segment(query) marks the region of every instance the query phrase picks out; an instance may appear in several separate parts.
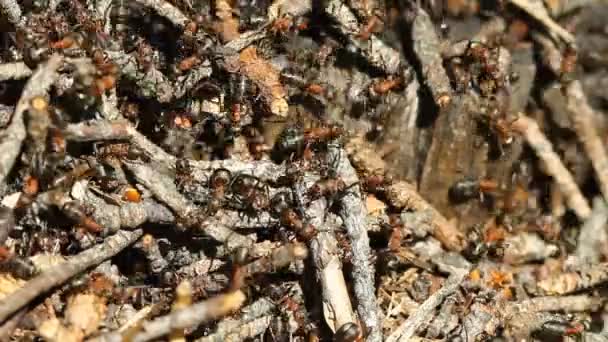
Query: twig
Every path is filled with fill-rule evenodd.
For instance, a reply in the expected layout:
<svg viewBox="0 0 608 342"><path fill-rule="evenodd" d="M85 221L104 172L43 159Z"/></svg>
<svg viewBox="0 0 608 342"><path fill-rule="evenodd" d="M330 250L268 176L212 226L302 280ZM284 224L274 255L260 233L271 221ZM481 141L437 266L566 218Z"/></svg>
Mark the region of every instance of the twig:
<svg viewBox="0 0 608 342"><path fill-rule="evenodd" d="M215 331L211 334L209 336L203 337L197 340L199 342L205 342L224 341L226 336L237 330L241 330L239 326L260 318L265 317L274 310L276 309L276 304L271 301L270 299L263 297L241 309L242 314L238 319L230 318L225 319L219 322Z"/></svg>
<svg viewBox="0 0 608 342"><path fill-rule="evenodd" d="M4 81L14 79L14 80L26 78L32 75L32 71L25 63L21 62L15 62L13 63L0 64L0 81Z"/></svg>
<svg viewBox="0 0 608 342"><path fill-rule="evenodd" d="M322 302L325 321L334 332L343 325L355 321L354 315L342 269L342 264L334 231L338 225L333 215L328 215L327 220L323 220L328 209L326 199L322 198L312 202L306 209L305 213L310 219L309 223L319 230L318 234L310 241L310 247L312 259L321 287ZM295 185L295 191L296 198L303 202L303 195L315 179L306 179Z"/></svg>
<svg viewBox="0 0 608 342"><path fill-rule="evenodd" d="M360 26L355 15L346 4L339 0L331 0L326 3L325 8L326 12L339 23L339 29L341 33L349 38L350 43L359 49L365 56L371 65L390 74L397 73L402 67L406 66L405 60L401 58L400 53L385 43L374 34L371 34L368 40L364 42L360 41L356 34L360 30Z"/></svg>
<svg viewBox="0 0 608 342"><path fill-rule="evenodd" d="M586 267L570 272L563 272L563 273L550 276L546 279L539 281L538 286L544 293L562 295L593 287L608 281L608 263L604 262L591 267Z"/></svg>
<svg viewBox="0 0 608 342"><path fill-rule="evenodd" d="M559 25L549 16L545 8L541 5L537 5L528 0L510 0L511 3L518 7L543 24L549 31L554 33L567 43L572 45L575 41L574 36Z"/></svg>
<svg viewBox="0 0 608 342"><path fill-rule="evenodd" d="M71 196L75 199L90 207L95 209L91 217L103 227L106 233L113 233L121 229L133 229L145 223L168 224L175 223L175 217L171 211L163 205L152 199L148 198L144 199L140 202L122 202L118 205L109 204L102 198L94 194L86 185L84 181L75 183L71 192Z"/></svg>
<svg viewBox="0 0 608 342"><path fill-rule="evenodd" d="M414 186L404 181L398 181L389 185L385 195L391 205L397 208L409 210L413 210L417 212L424 212L431 216L431 222L433 229L429 232L445 246L450 250L459 251L463 249L466 243L464 236L459 230L444 217L416 191ZM346 150L353 165L358 170L366 176L375 175L381 175L386 173L387 167L384 161L378 154L378 153L365 144L359 139L352 139L346 146Z"/></svg>
<svg viewBox="0 0 608 342"><path fill-rule="evenodd" d="M605 200L608 200L608 155L604 143L598 133L596 119L597 115L589 104L586 96L583 91L580 81L574 80L567 85L565 89L565 93L569 115L578 137L581 141L595 171L601 192Z"/></svg>
<svg viewBox="0 0 608 342"><path fill-rule="evenodd" d="M305 259L308 255L308 251L304 244L294 243L281 246L273 250L271 254L258 259L244 266L245 271L245 275L252 275L258 273L267 273L287 266L295 261Z"/></svg>
<svg viewBox="0 0 608 342"><path fill-rule="evenodd" d="M4 14L11 23L16 27L21 26L23 18L22 17L22 12L20 7L16 0L0 0L0 12Z"/></svg>
<svg viewBox="0 0 608 342"><path fill-rule="evenodd" d="M201 65L189 71L187 75L182 76L178 77L174 84L174 98L179 99L186 94L197 85L198 85L200 81L211 76L212 72L211 64L208 59L201 63Z"/></svg>
<svg viewBox="0 0 608 342"><path fill-rule="evenodd" d="M163 73L153 67L149 67L145 72L141 70L139 65L135 57L127 54L123 51L119 51L105 50L108 57L118 66L122 76L136 84L135 91L140 95L147 98L156 98L159 102L164 103L171 101L174 95L172 85Z"/></svg>
<svg viewBox="0 0 608 342"><path fill-rule="evenodd" d="M115 255L134 242L143 234L143 230L135 230L133 231L121 231L108 238L102 243L82 252L66 261L50 268L29 281L22 287L0 301L0 321L3 322L16 312L25 306L37 297L62 284L71 278Z"/></svg>
<svg viewBox="0 0 608 342"><path fill-rule="evenodd" d="M463 271L464 272L457 272L449 277L442 288L426 299L424 303L419 306L415 313L411 316L394 331L391 334L386 340L386 342L407 341L414 336L418 328L420 328L424 322L430 319L436 307L448 296L456 291L462 282L467 277L467 272Z"/></svg>
<svg viewBox="0 0 608 342"><path fill-rule="evenodd" d="M156 339L178 329L186 329L198 326L202 323L220 318L238 309L244 302L246 298L242 291L238 290L229 293L220 295L201 302L196 303L188 307L150 321L143 323L141 332L137 333L132 339L133 342L143 342Z"/></svg>
<svg viewBox="0 0 608 342"><path fill-rule="evenodd" d="M608 208L605 202L599 198L596 198L593 203L594 207L590 217L586 220L581 228L578 238L578 242L575 253L575 260L574 264L579 266L596 264L600 261L602 252L602 246L608 241L608 234L606 231L606 224L608 221Z"/></svg>
<svg viewBox="0 0 608 342"><path fill-rule="evenodd" d="M180 10L167 1L163 0L135 0L145 6L149 7L153 9L161 16L165 17L175 25L179 27L183 27L189 20Z"/></svg>
<svg viewBox="0 0 608 342"><path fill-rule="evenodd" d="M9 341L14 331L22 320L27 312L27 308L24 308L15 314L1 326L0 327L0 340L5 341Z"/></svg>
<svg viewBox="0 0 608 342"><path fill-rule="evenodd" d="M145 234L140 240L135 243L133 247L142 251L148 262L150 272L153 274L160 274L168 265L168 263L162 255L157 241L151 234Z"/></svg>
<svg viewBox="0 0 608 342"><path fill-rule="evenodd" d="M126 120L111 121L105 120L90 121L72 124L67 125L63 135L69 140L83 142L90 141L113 140L128 140L137 146L151 159L169 169L174 168L176 159L173 155L169 154L160 147L153 143L137 130L131 123Z"/></svg>
<svg viewBox="0 0 608 342"><path fill-rule="evenodd" d="M248 340L260 335L266 331L272 320L274 316L268 315L253 320L239 326L237 331L235 331L225 336L225 338L220 341L227 341L234 342ZM195 341L201 341L201 339Z"/></svg>
<svg viewBox="0 0 608 342"><path fill-rule="evenodd" d="M193 204L180 193L178 191L172 179L158 172L151 167L146 165L129 162L123 162L126 166L134 175L138 182L139 182L151 191L154 196L173 210L187 228L194 228L222 243L226 243L229 249L240 247L250 247L254 242L249 238L233 231L226 225L222 223L221 215L216 215L211 217L207 217Z"/></svg>
<svg viewBox="0 0 608 342"><path fill-rule="evenodd" d="M454 251L460 251L466 246L466 240L463 233L458 230L456 226L451 223L419 194L411 184L402 181L398 181L389 186L386 195L390 203L397 208L403 208L420 212L425 212L431 215L433 228L430 233L448 249Z"/></svg>
<svg viewBox="0 0 608 342"><path fill-rule="evenodd" d="M435 26L430 17L422 8L418 7L417 14L412 26L412 30L413 48L421 65L422 75L429 88L433 95L435 101L440 108L446 108L450 103L452 90L449 79L443 65L443 60L440 54L441 46L439 39L435 30Z"/></svg>
<svg viewBox="0 0 608 342"><path fill-rule="evenodd" d="M66 139L73 141L83 142L105 140L127 140L131 138L131 126L129 122L125 120L116 121L97 120L93 121L86 121L67 125L63 132Z"/></svg>
<svg viewBox="0 0 608 342"><path fill-rule="evenodd" d="M513 128L523 134L527 142L536 153L539 159L545 163L547 172L553 177L566 199L567 204L576 214L580 219L585 220L591 215L591 209L574 180L572 176L553 149L552 144L540 130L538 125L534 120L529 118L522 114L514 124Z"/></svg>
<svg viewBox="0 0 608 342"><path fill-rule="evenodd" d="M375 269L369 261L372 254L367 229L367 210L363 202L359 186L355 186L347 191L340 201L340 214L350 242L352 255L354 291L357 302L357 311L361 320L366 328L368 341L382 341L382 333L380 325L379 310L375 293ZM337 176L341 178L347 184L358 184L359 179L344 150L332 148L328 157L340 161L335 170Z"/></svg>
<svg viewBox="0 0 608 342"><path fill-rule="evenodd" d="M539 312L542 311L552 311L575 312L581 312L589 310L595 311L602 303L602 298L594 297L587 295L574 295L570 296L559 296L537 297L512 304L513 308L508 310L531 311Z"/></svg>
<svg viewBox="0 0 608 342"><path fill-rule="evenodd" d="M11 121L5 132L0 133L3 142L0 142L0 174L0 183L3 183L11 170L21 150L22 143L26 136L26 131L24 123L24 113L29 108L31 99L36 96L40 96L46 94L47 90L55 81L58 77L56 72L62 62L62 57L58 55L53 55L46 63L41 65L27 82L17 105Z"/></svg>

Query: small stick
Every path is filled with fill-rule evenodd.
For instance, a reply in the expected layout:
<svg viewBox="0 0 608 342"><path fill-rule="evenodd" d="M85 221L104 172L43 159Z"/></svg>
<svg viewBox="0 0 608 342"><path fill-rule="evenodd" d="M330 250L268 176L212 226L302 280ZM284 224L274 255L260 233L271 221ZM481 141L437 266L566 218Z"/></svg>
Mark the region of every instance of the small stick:
<svg viewBox="0 0 608 342"><path fill-rule="evenodd" d="M267 316L260 317L239 326L237 330L232 332L224 337L221 341L227 341L231 342L244 341L252 339L257 336L265 332L273 319L273 315L265 315ZM202 339L198 339L197 342L205 340Z"/></svg>
<svg viewBox="0 0 608 342"><path fill-rule="evenodd" d="M578 238L578 243L575 252L575 265L581 266L586 265L592 265L600 262L602 253L602 245L604 245L608 239L608 234L605 228L608 221L608 209L605 202L598 197L594 201L594 207L590 217L586 220L581 228Z"/></svg>
<svg viewBox="0 0 608 342"><path fill-rule="evenodd" d="M552 144L541 131L537 123L532 119L522 114L513 125L513 128L523 134L527 142L537 154L538 158L545 163L547 172L553 177L566 199L567 204L576 214L580 219L585 220L591 215L591 209L586 199L585 199L569 171L565 167L558 156L553 149Z"/></svg>
<svg viewBox="0 0 608 342"><path fill-rule="evenodd" d="M443 287L428 298L419 306L415 313L411 316L394 331L391 334L386 340L386 342L408 341L413 337L416 332L426 321L430 320L435 309L445 298L455 292L469 273L464 270L457 272L449 276Z"/></svg>
<svg viewBox="0 0 608 342"><path fill-rule="evenodd" d="M323 227L318 233L310 242L310 247L312 258L321 287L321 291L323 310L325 320L334 332L344 324L354 322L355 320L342 268L342 263L339 256L338 246L334 231L338 224L335 220L331 220L332 216L328 216L326 221L324 219L327 208L327 202L325 197L311 202L304 212L310 219L309 223L316 227ZM300 202L303 202L303 195L314 181L313 179L305 179L304 182L296 184L295 193Z"/></svg>
<svg viewBox="0 0 608 342"><path fill-rule="evenodd" d="M156 98L159 102L164 103L170 102L174 96L172 84L162 72L150 66L144 73L134 56L127 54L123 51L105 50L108 57L118 66L122 76L134 82L137 86L135 89L139 95L148 98Z"/></svg>
<svg viewBox="0 0 608 342"><path fill-rule="evenodd" d="M4 14L11 23L16 27L20 26L22 22L22 12L20 7L16 0L0 0L0 12Z"/></svg>
<svg viewBox="0 0 608 342"><path fill-rule="evenodd" d="M600 188L605 200L608 200L608 155L604 143L600 137L597 130L596 117L598 116L589 104L586 96L583 91L580 81L574 80L565 86L565 93L570 120L571 120L578 137L581 141L595 171Z"/></svg>
<svg viewBox="0 0 608 342"><path fill-rule="evenodd" d="M2 142L0 142L0 174L0 183L3 183L10 172L16 160L20 153L23 141L26 136L26 132L23 115L30 105L30 100L36 96L41 96L45 94L49 88L56 80L58 76L57 71L62 63L62 57L58 55L53 55L47 62L39 66L38 68L26 84L15 110L11 122L4 132L0 133L2 137Z"/></svg>
<svg viewBox="0 0 608 342"><path fill-rule="evenodd" d="M64 134L66 139L73 141L85 142L92 141L115 140L128 140L143 150L145 154L153 160L164 165L168 168L174 168L176 157L166 152L162 148L151 142L142 134L129 122L125 120L110 121L106 120L95 120L67 125Z"/></svg>
<svg viewBox="0 0 608 342"><path fill-rule="evenodd" d="M104 227L104 231L112 233L121 229L134 229L144 223L169 224L175 223L176 219L172 212L166 207L152 198L146 198L139 202L120 202L120 206L107 203L103 198L96 195L82 183L78 182L72 188L71 194L73 198L95 209L92 215L93 220Z"/></svg>
<svg viewBox="0 0 608 342"><path fill-rule="evenodd" d="M222 223L222 218L218 215L210 217L202 217L202 212L178 191L173 180L157 171L150 166L125 161L124 164L134 175L138 182L148 188L157 199L165 204L174 211L186 227L194 227L209 236L220 242L226 243L229 249L240 247L247 247L253 245L253 240L247 237L233 231L226 225Z"/></svg>
<svg viewBox="0 0 608 342"><path fill-rule="evenodd" d="M180 10L167 1L161 0L136 0L136 2L153 9L161 16L166 18L175 25L181 28L185 26L185 25L189 20L187 16L183 14Z"/></svg>
<svg viewBox="0 0 608 342"><path fill-rule="evenodd" d="M405 60L401 58L400 53L385 43L374 34L371 34L368 40L364 42L360 41L357 36L357 31L359 33L360 25L356 17L350 8L340 0L328 0L325 5L326 12L339 23L338 28L342 34L348 37L351 44L360 50L368 60L371 65L390 74L397 73L402 67L406 66Z"/></svg>
<svg viewBox="0 0 608 342"><path fill-rule="evenodd" d="M417 14L412 26L413 48L421 65L422 75L428 86L438 107L442 109L447 107L450 103L452 90L449 79L443 65L443 60L440 54L441 45L433 23L430 17L422 8L418 7Z"/></svg>
<svg viewBox="0 0 608 342"><path fill-rule="evenodd" d="M168 265L168 263L162 255L157 241L151 234L145 234L133 247L142 251L148 261L149 269L152 274L160 274Z"/></svg>
<svg viewBox="0 0 608 342"><path fill-rule="evenodd" d="M521 311L533 311L537 312L544 311L582 312L589 310L595 311L602 303L602 299L597 297L593 297L589 295L573 295L571 296L556 296L538 297L521 301L521 302L513 304L513 309Z"/></svg>
<svg viewBox="0 0 608 342"><path fill-rule="evenodd" d="M463 249L466 243L464 235L416 191L414 186L404 181L398 181L389 185L386 194L387 199L393 207L428 213L431 218L432 230L429 232L448 249L454 251L459 251ZM386 163L377 153L360 139L356 138L349 141L345 148L353 165L360 172L367 177L368 176L385 174L387 169Z"/></svg>
<svg viewBox="0 0 608 342"><path fill-rule="evenodd" d="M194 304L186 308L175 311L150 321L144 322L142 326L142 331L133 336L132 342L143 342L157 339L175 330L192 328L206 322L220 318L238 309L244 302L246 298L242 291L237 290L208 299Z"/></svg>
<svg viewBox="0 0 608 342"><path fill-rule="evenodd" d="M197 342L205 342L224 341L226 336L230 335L236 331L241 330L239 327L250 322L266 316L276 309L276 304L266 297L263 297L246 306L241 309L242 314L238 319L230 318L225 319L219 322L215 331L211 334L197 340Z"/></svg>
<svg viewBox="0 0 608 342"><path fill-rule="evenodd" d="M15 62L11 63L0 64L0 81L13 80L23 79L32 76L32 71L25 63L21 62Z"/></svg>
<svg viewBox="0 0 608 342"><path fill-rule="evenodd" d="M429 232L449 250L454 251L460 251L466 246L466 240L463 233L453 224L450 222L437 210L420 195L411 184L403 181L398 181L390 185L386 194L387 198L392 205L398 208L413 210L417 212L427 212L431 217L432 230Z"/></svg>
<svg viewBox="0 0 608 342"><path fill-rule="evenodd" d="M543 24L549 31L554 33L567 43L570 44L575 44L575 39L573 35L558 24L549 16L546 10L542 5L538 5L528 0L508 0L513 4L518 7Z"/></svg>
<svg viewBox="0 0 608 342"><path fill-rule="evenodd" d="M308 251L305 245L298 243L294 243L278 247L279 248L274 249L270 255L258 259L244 266L244 275L252 275L258 273L268 273L287 266L297 260L304 260L308 255Z"/></svg>
<svg viewBox="0 0 608 342"><path fill-rule="evenodd" d="M538 282L538 287L545 293L553 295L561 295L570 293L593 287L608 281L608 263L604 262L591 267L578 269L576 271L560 273Z"/></svg>
<svg viewBox="0 0 608 342"><path fill-rule="evenodd" d="M0 341L9 341L11 336L12 336L13 332L17 327L27 312L27 308L23 308L15 314L0 327Z"/></svg>
<svg viewBox="0 0 608 342"><path fill-rule="evenodd" d="M367 211L358 185L348 190L340 200L340 209L339 213L343 221L351 246L352 256L354 292L357 302L357 311L361 320L365 325L367 333L366 341L382 341L382 331L379 320L379 309L375 292L376 291L374 282L375 276L374 268L369 261L372 255L369 239L367 232ZM332 148L328 157L340 161L335 170L337 175L347 184L358 184L359 179L344 150Z"/></svg>
<svg viewBox="0 0 608 342"><path fill-rule="evenodd" d="M64 262L48 269L29 281L22 287L0 301L0 322L4 322L13 314L25 306L37 297L64 283L73 277L92 267L97 265L117 254L135 241L144 234L142 230L136 230L134 231L121 231L108 238L102 243L84 251Z"/></svg>

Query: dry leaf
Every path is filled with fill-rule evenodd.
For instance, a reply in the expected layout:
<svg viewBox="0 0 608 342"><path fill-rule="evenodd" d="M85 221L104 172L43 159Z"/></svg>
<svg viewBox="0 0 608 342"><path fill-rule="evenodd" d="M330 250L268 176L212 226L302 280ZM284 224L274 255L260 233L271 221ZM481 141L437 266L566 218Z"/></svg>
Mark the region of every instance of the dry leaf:
<svg viewBox="0 0 608 342"><path fill-rule="evenodd" d="M369 215L376 216L380 216L386 211L386 207L387 207L385 203L379 200L373 195L368 195L366 198L366 204L367 210Z"/></svg>
<svg viewBox="0 0 608 342"><path fill-rule="evenodd" d="M97 296L92 294L78 294L69 298L65 316L66 320L73 326L83 331L85 335L88 335L97 330L97 329L101 322L105 317L107 307L106 306L104 300Z"/></svg>
<svg viewBox="0 0 608 342"><path fill-rule="evenodd" d="M258 86L262 95L268 104L272 113L283 117L287 116L288 106L286 99L287 94L281 82L279 73L272 64L260 57L257 53L256 47L251 46L241 51L239 58L240 72L247 77Z"/></svg>
<svg viewBox="0 0 608 342"><path fill-rule="evenodd" d="M21 279L14 278L11 274L7 273L0 273L0 300L23 286L26 281Z"/></svg>
<svg viewBox="0 0 608 342"><path fill-rule="evenodd" d="M219 34L221 39L224 44L230 41L239 37L239 21L233 15L233 11L229 1L225 0L215 0L215 12L216 16L219 20L215 25L215 31Z"/></svg>
<svg viewBox="0 0 608 342"><path fill-rule="evenodd" d="M41 323L38 327L38 332L46 341L69 342L76 342L83 341L84 335L81 330L74 327L67 327L61 324L61 322L56 318L52 318Z"/></svg>

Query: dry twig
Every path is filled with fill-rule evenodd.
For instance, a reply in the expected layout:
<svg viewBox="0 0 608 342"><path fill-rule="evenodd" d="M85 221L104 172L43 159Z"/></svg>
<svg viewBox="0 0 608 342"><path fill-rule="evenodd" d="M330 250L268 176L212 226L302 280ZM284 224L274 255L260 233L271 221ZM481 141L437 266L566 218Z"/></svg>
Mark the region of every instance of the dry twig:
<svg viewBox="0 0 608 342"><path fill-rule="evenodd" d="M0 321L4 322L7 319L13 314L25 306L37 297L60 285L89 268L97 265L115 255L134 242L143 234L143 230L137 230L133 231L121 231L106 239L103 243L84 251L64 262L50 268L29 281L21 288L4 298L0 302Z"/></svg>
<svg viewBox="0 0 608 342"><path fill-rule="evenodd" d="M402 67L406 66L406 62L401 57L400 53L385 43L374 34L371 34L368 40L364 42L360 41L356 35L360 27L356 17L349 7L340 0L329 0L325 5L326 12L339 23L339 29L341 33L350 38L350 43L359 49L365 56L371 65L390 74L397 73Z"/></svg>
<svg viewBox="0 0 608 342"><path fill-rule="evenodd" d="M391 333L386 340L387 342L408 341L413 337L416 332L426 321L430 319L436 307L448 296L457 290L467 275L466 269L451 275L446 281L443 287L426 299L424 303L419 306L415 313L410 316L407 320Z"/></svg>
<svg viewBox="0 0 608 342"><path fill-rule="evenodd" d="M580 81L576 80L565 86L565 94L567 101L567 107L570 114L570 118L578 137L581 141L595 171L601 192L603 194L604 200L608 200L608 155L604 144L597 130L597 125L596 121L597 115L591 107L583 91Z"/></svg>
<svg viewBox="0 0 608 342"><path fill-rule="evenodd" d="M17 27L21 25L23 20L21 8L16 0L0 0L0 13L3 13L11 23Z"/></svg>
<svg viewBox="0 0 608 342"><path fill-rule="evenodd" d="M538 282L538 288L542 290L545 293L553 295L560 295L567 294L599 285L608 281L608 263L604 262L590 267L585 267L569 272L565 272L551 276Z"/></svg>
<svg viewBox="0 0 608 342"><path fill-rule="evenodd" d="M449 79L443 66L443 60L440 54L440 42L436 32L435 27L428 14L420 6L417 10L417 14L412 26L412 35L414 46L413 48L421 65L422 75L433 95L434 100L440 108L446 108L450 103L452 90Z"/></svg>
<svg viewBox="0 0 608 342"><path fill-rule="evenodd" d="M556 23L548 14L545 8L540 4L533 2L529 0L510 0L510 2L521 9L540 22L551 32L558 36L567 43L572 44L575 42L574 36L569 32Z"/></svg>
<svg viewBox="0 0 608 342"><path fill-rule="evenodd" d="M545 163L547 172L553 177L566 199L567 204L576 214L580 219L585 220L591 215L591 209L586 199L585 199L570 173L563 164L558 156L554 151L551 143L540 130L537 123L524 115L520 115L518 119L514 124L514 129L523 134L527 142L536 153L539 159Z"/></svg>
<svg viewBox="0 0 608 342"><path fill-rule="evenodd" d="M589 310L595 311L602 304L602 299L586 295L574 295L570 296L558 296L538 297L526 300L513 304L514 307L508 310L531 311L539 312L542 311L551 311L558 312L556 311L571 312L581 312Z"/></svg>
<svg viewBox="0 0 608 342"><path fill-rule="evenodd" d="M252 245L253 241L249 238L233 231L226 225L221 223L222 215L217 215L208 217L199 209L181 194L178 191L172 179L158 172L151 167L147 165L129 162L125 162L125 164L139 182L151 191L156 198L172 209L186 227L194 228L222 243L226 243L229 250L238 247L247 247Z"/></svg>
<svg viewBox="0 0 608 342"><path fill-rule="evenodd" d="M465 247L466 241L463 233L461 232L419 194L412 185L406 182L400 181L390 185L386 194L389 201L394 207L429 213L432 217L432 222L433 228L430 233L448 249L454 251L460 251Z"/></svg>
<svg viewBox="0 0 608 342"><path fill-rule="evenodd" d="M244 302L246 298L242 291L238 290L211 298L201 302L196 303L183 309L172 312L169 314L144 323L142 325L142 331L133 336L132 342L143 342L153 340L168 334L172 331L186 329L195 327L205 322L220 318L238 309Z"/></svg>
<svg viewBox="0 0 608 342"><path fill-rule="evenodd" d="M45 95L49 87L54 83L58 76L56 71L61 65L63 58L58 55L54 55L45 63L39 66L27 83L18 102L10 124L5 131L1 133L0 151L3 151L0 155L0 183L3 183L11 170L21 150L22 143L26 136L26 131L24 123L24 114L30 105L30 100L35 97Z"/></svg>
<svg viewBox="0 0 608 342"><path fill-rule="evenodd" d="M14 79L21 79L29 77L32 75L32 71L25 63L21 62L15 62L13 63L0 64L0 81L4 81Z"/></svg>
<svg viewBox="0 0 608 342"><path fill-rule="evenodd" d="M367 210L363 202L359 186L354 186L341 199L340 214L350 242L352 255L354 291L357 302L357 311L361 320L366 328L368 341L382 341L379 310L375 293L374 281L375 277L374 267L370 263L371 252L369 238L367 232ZM341 178L347 184L359 183L359 179L344 150L332 148L328 157L340 161L335 170L337 176Z"/></svg>
<svg viewBox="0 0 608 342"><path fill-rule="evenodd" d="M189 21L188 17L183 14L179 9L174 6L169 2L164 0L135 0L145 6L149 7L153 9L160 15L166 18L178 27L182 27Z"/></svg>
<svg viewBox="0 0 608 342"><path fill-rule="evenodd" d="M318 233L310 242L310 248L313 264L315 266L317 274L321 287L323 311L328 326L334 331L338 330L342 325L355 321L354 315L342 269L342 263L340 259L338 246L334 231L339 225L333 215L328 215L327 220L324 221L325 213L327 209L327 202L325 198L321 198L311 203L307 208L305 213L310 219L309 223L316 227L323 227ZM295 194L300 197L310 187L305 184L311 185L315 180L309 179L303 184L297 184ZM298 200L303 201L303 197Z"/></svg>
<svg viewBox="0 0 608 342"><path fill-rule="evenodd" d="M589 218L584 223L581 228L578 238L578 243L576 248L574 265L580 266L597 264L601 260L602 246L608 241L608 232L606 232L606 224L608 221L608 208L602 199L596 198L594 201L594 208Z"/></svg>

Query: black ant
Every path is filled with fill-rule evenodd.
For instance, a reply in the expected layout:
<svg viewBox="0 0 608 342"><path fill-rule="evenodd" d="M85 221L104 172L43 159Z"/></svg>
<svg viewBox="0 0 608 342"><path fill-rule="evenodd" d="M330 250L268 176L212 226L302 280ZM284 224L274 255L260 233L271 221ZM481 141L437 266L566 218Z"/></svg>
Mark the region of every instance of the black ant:
<svg viewBox="0 0 608 342"><path fill-rule="evenodd" d="M318 231L312 224L306 222L302 219L302 215L297 212L293 207L293 200L291 194L288 192L280 192L274 196L271 201L271 213L274 217L278 218L281 224L295 231L298 236L306 241L309 241L317 235Z"/></svg>
<svg viewBox="0 0 608 342"><path fill-rule="evenodd" d="M242 211L249 216L256 216L259 212L268 208L270 204L268 185L255 176L244 174L236 175L229 184L229 188L231 195L232 205L238 210Z"/></svg>
<svg viewBox="0 0 608 342"><path fill-rule="evenodd" d="M211 175L208 182L208 186L211 191L211 197L207 207L210 212L213 213L220 209L223 204L225 200L226 193L228 189L229 184L231 183L232 175L230 171L224 168L220 168L215 170Z"/></svg>

